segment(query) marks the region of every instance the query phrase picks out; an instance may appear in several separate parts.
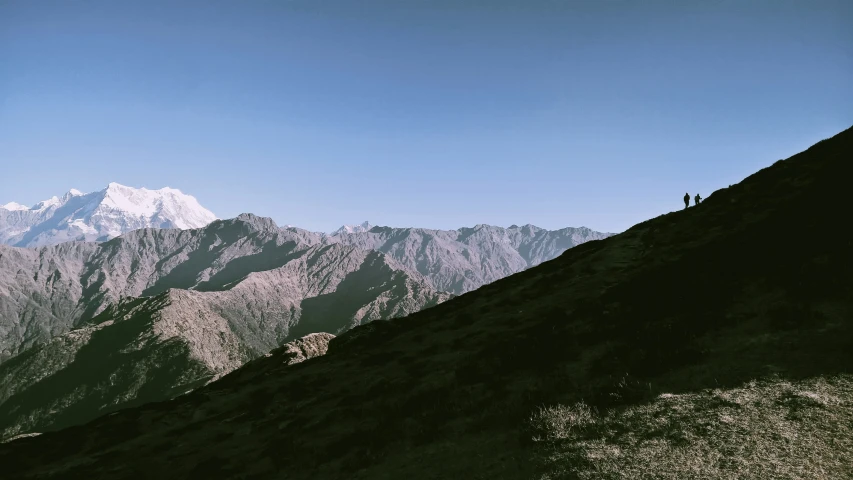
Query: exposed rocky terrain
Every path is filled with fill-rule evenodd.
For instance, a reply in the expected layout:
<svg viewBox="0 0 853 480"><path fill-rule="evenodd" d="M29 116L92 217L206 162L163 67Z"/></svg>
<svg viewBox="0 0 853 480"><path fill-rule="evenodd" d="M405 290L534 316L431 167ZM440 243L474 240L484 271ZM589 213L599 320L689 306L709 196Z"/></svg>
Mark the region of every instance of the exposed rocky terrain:
<svg viewBox="0 0 853 480"><path fill-rule="evenodd" d="M560 257L408 317L356 327L330 341L326 354L289 367L273 357L259 358L209 384L172 400L122 410L83 425L0 444L4 478L434 478L845 478L853 468L853 354L853 242L845 235L802 236L797 243L780 242L793 225L812 231L834 231L853 205L845 186L853 171L853 128L707 197L701 205L646 221L621 234L570 249Z"/></svg>
<svg viewBox="0 0 853 480"><path fill-rule="evenodd" d="M365 322L402 316L444 302L451 295L433 291L417 273L409 274L384 254L338 244L320 245L313 235L295 230L279 230L271 220L245 215L232 220L218 221L201 230L139 230L102 244L68 243L34 250L0 246L0 343L8 360L0 365L0 437L76 424L122 406L167 399L203 384L291 340L315 332L337 333Z"/></svg>
<svg viewBox="0 0 853 480"><path fill-rule="evenodd" d="M87 194L73 189L61 197L53 197L30 207L11 202L0 206L0 244L27 247L35 247L71 241L104 241L130 231L142 228L176 228L180 229L201 228L216 219L215 215L201 206L195 198L176 189L166 188L155 190L129 187L111 182L104 190Z"/></svg>
<svg viewBox="0 0 853 480"><path fill-rule="evenodd" d="M366 222L356 227L344 226L325 240L329 242L338 242L364 249L380 251L393 258L410 271L414 271L423 275L434 289L459 294L474 290L484 285L552 259L558 256L568 249L588 241L606 238L613 234L597 232L585 227L547 230L532 225L504 227L482 225L454 230L434 230L419 228L396 228L371 226Z"/></svg>
<svg viewBox="0 0 853 480"><path fill-rule="evenodd" d="M340 333L361 323L406 315L448 299L435 285L462 292L525 268L578 243L605 235L580 228L551 232L528 226L507 228L483 226L455 231L373 228L366 224L327 236L291 227L279 228L271 219L245 214L233 219L213 222L201 229L140 229L102 243L72 242L29 249L0 246L0 375L6 385L0 399L0 431L4 436L71 425L124 406L169 398L210 381L292 339L314 332Z"/></svg>
<svg viewBox="0 0 853 480"><path fill-rule="evenodd" d="M74 242L31 249L0 246L0 360L38 343L42 343L88 321L108 306L126 297L152 296L172 288L211 290L219 290L255 271L275 269L306 252L315 241L312 235L305 237L294 231L281 231L268 219L245 215L231 220L214 222L203 229L189 230L165 229L141 229L101 244Z"/></svg>
<svg viewBox="0 0 853 480"><path fill-rule="evenodd" d="M405 270L416 282L424 282L434 290L459 294L537 264L583 242L609 236L584 228L549 231L530 226L505 228L482 225L473 228L448 231L375 227L367 232L344 233L328 236L291 227L279 228L271 219L245 214L234 219L214 222L200 230L141 229L101 244L74 242L31 249L10 248L0 245L0 362L35 344L44 342L92 318L109 305L126 297L152 296L171 288L203 290L221 290L250 273L275 269L304 254L312 246L326 245L317 251L345 261L351 248L340 250L332 246L341 245L382 252L391 268ZM345 268L332 275L339 277L351 272ZM261 276L272 282L278 281L274 275ZM351 261L363 261L358 254ZM251 279L257 285L261 277Z"/></svg>
<svg viewBox="0 0 853 480"><path fill-rule="evenodd" d="M213 311L200 293L187 291L170 290L151 299L137 299L124 301L100 315L93 324L56 337L42 347L30 349L0 366L0 439L14 437L22 433L40 432L75 425L121 408L169 399L210 382L235 369L259 355L247 342L234 333L227 320ZM325 353L329 340L335 336L327 333L313 333L276 348L260 357L273 357L284 364L294 364Z"/></svg>

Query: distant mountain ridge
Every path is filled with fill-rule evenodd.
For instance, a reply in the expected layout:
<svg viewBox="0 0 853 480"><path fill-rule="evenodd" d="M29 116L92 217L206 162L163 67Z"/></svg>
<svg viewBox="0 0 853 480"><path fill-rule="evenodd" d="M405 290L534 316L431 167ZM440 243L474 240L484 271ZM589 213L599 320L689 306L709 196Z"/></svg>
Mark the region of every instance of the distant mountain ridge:
<svg viewBox="0 0 853 480"><path fill-rule="evenodd" d="M7 203L0 211L0 227L6 227L6 241L31 248L0 245L0 397L0 437L51 430L84 422L115 409L166 399L193 390L294 339L318 333L337 334L364 323L411 314L554 257L577 244L611 235L582 228L550 231L531 226L503 228L485 225L446 231L417 228L376 227L368 223L342 227L331 234L311 232L288 225L280 228L272 219L244 213L230 220L218 220L190 197L170 188L153 191L112 184L105 190L88 195L75 190L30 207Z"/></svg>
<svg viewBox="0 0 853 480"><path fill-rule="evenodd" d="M424 276L432 287L437 290L460 294L470 291L497 280L555 258L570 248L591 240L599 240L614 235L610 233L597 232L585 227L548 230L531 225L504 227L481 224L475 226L453 230L438 230L419 228L396 228L372 226L369 230L347 232L340 229L333 235L323 238L327 242L338 242L364 249L380 251L393 258L410 271L417 272Z"/></svg>
<svg viewBox="0 0 853 480"><path fill-rule="evenodd" d="M369 231L374 226L366 221L358 225L344 225L330 234L332 236L336 235L356 233L361 233Z"/></svg>
<svg viewBox="0 0 853 480"><path fill-rule="evenodd" d="M253 313L241 312L242 317L264 317L268 323L277 310L272 308L286 298L303 298L332 292L317 285L336 285L344 277L371 259L377 258L391 270L404 272L405 268L392 258L339 243L326 244L318 234L293 228L281 229L269 218L244 214L233 219L216 221L201 229L139 229L103 243L72 242L31 249L0 246L0 362L22 350L79 326L101 313L109 306L129 297L152 297L171 289L196 290L203 292L239 290L241 283L258 282L261 277L275 275L287 266L294 268L283 277L267 279L269 288L292 290L298 293L284 295L282 291L267 291L268 299L262 299L266 306L253 307L245 298L240 302L243 308L257 308ZM274 334L280 342L295 324L287 319ZM428 283L419 273L405 271L407 278L424 285ZM251 294L260 297L267 286L257 285ZM288 309L280 314L289 319L299 312ZM309 264L299 264L309 258Z"/></svg>
<svg viewBox="0 0 853 480"><path fill-rule="evenodd" d="M357 250L359 258L371 251L382 252L384 262L434 291L461 294L555 257L574 245L611 235L583 228L549 231L528 226L507 229L485 225L450 231L405 228L374 227L368 232L328 236L291 227L279 228L272 219L243 213L234 219L216 221L201 229L140 229L101 244L73 242L30 249L0 246L0 362L22 350L65 332L94 317L110 305L128 297L151 297L172 288L206 291L229 289L247 276L274 270L311 248L330 254L336 245ZM307 270L294 275L298 279L308 274Z"/></svg>
<svg viewBox="0 0 853 480"><path fill-rule="evenodd" d="M232 220L216 221L201 229L140 229L103 243L70 242L33 249L0 246L0 437L33 430L42 431L86 421L108 411L125 406L168 399L206 383L286 343L313 333L335 334L366 322L404 316L442 302L452 296L432 290L419 274L406 272L395 260L380 253L336 243L323 245L312 232L278 228L271 219L244 214Z"/></svg>
<svg viewBox="0 0 853 480"><path fill-rule="evenodd" d="M71 241L105 241L130 231L142 228L177 228L181 229L200 228L217 219L213 213L201 206L195 198L169 187L156 190L129 187L111 182L105 189L87 194L74 189L59 197L55 196L29 207L13 202L0 206L0 243L20 247L37 247Z"/></svg>

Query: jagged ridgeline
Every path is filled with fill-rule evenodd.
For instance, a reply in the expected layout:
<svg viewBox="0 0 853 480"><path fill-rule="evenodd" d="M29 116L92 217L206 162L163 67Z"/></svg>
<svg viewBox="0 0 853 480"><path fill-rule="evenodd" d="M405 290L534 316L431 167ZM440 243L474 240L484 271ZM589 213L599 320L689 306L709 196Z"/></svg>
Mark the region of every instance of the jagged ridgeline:
<svg viewBox="0 0 853 480"><path fill-rule="evenodd" d="M138 230L101 244L75 243L31 249L0 247L2 347L8 360L0 364L0 436L61 428L125 406L171 398L206 383L287 342L314 332L338 332L366 322L403 316L440 303L451 296L431 289L417 273L407 273L383 254L339 244L323 244L306 232L278 229L271 220L245 214L237 219L215 222L200 230Z"/></svg>
<svg viewBox="0 0 853 480"><path fill-rule="evenodd" d="M294 228L279 228L271 219L245 214L230 220L217 220L200 229L139 229L102 243L73 242L28 249L0 246L0 431L2 436L61 428L125 406L166 399L198 387L287 342L314 332L338 333L365 322L403 316L437 304L451 297L438 286L460 293L524 269L585 240L607 236L584 228L549 231L530 226L505 229L483 225L456 231L383 228L325 235Z"/></svg>
<svg viewBox="0 0 853 480"><path fill-rule="evenodd" d="M258 358L218 380L175 399L123 410L87 424L0 445L4 478L394 478L847 478L853 469L853 315L853 244L847 235L836 234L853 204L846 187L853 173L853 132L852 128L709 196L701 205L640 223L622 234L574 247L558 258L404 318L359 326L329 341L327 354L291 366L273 356ZM830 233L791 238L791 229Z"/></svg>
<svg viewBox="0 0 853 480"><path fill-rule="evenodd" d="M349 246L384 253L383 261L391 268L403 270L414 279L437 291L460 294L547 260L578 244L611 236L581 227L550 231L531 226L503 228L485 225L449 231L409 228L374 227L369 231L323 235L295 228L278 228L271 219L245 214L234 219L214 222L204 228L191 230L165 229L139 229L102 244L74 242L29 249L0 247L0 362L28 348L90 321L108 306L124 298L156 295L170 288L216 291L232 289L238 281L261 281L260 277L244 278L251 274L278 269L290 263L286 272L308 276L290 285L302 289L295 295L309 297L336 288L341 275L349 274L364 253L360 253L348 261ZM320 275L337 270L327 280L309 279L310 275ZM291 314L273 309L264 314L271 317ZM273 335L281 341L287 336L287 326ZM300 260L307 262L302 270L297 269Z"/></svg>

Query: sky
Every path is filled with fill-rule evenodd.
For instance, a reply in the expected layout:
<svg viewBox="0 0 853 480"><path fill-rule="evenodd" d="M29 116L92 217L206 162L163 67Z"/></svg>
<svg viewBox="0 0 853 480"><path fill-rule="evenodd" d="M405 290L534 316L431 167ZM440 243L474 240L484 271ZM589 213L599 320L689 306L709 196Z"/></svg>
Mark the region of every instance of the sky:
<svg viewBox="0 0 853 480"><path fill-rule="evenodd" d="M425 0L119 1L0 0L0 203L14 201L28 205L75 188L86 192L104 189L109 182L148 188L174 187L192 195L222 219L248 212L320 232L367 220L376 225L455 228L483 223L505 226L531 224L550 229L581 226L618 233L643 220L683 207L683 193L707 195L853 125L853 2L848 0L694 1Z"/></svg>

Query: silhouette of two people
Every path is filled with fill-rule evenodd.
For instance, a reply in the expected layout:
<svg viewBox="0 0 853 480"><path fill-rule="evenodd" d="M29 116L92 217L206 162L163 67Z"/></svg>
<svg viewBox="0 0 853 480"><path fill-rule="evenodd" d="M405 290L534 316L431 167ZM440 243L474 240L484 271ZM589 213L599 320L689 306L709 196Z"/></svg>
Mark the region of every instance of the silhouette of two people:
<svg viewBox="0 0 853 480"><path fill-rule="evenodd" d="M685 208L686 210L689 206L690 197L689 193L685 193L685 195L683 198L683 200L685 204ZM698 205L702 199L698 192L694 198L695 205Z"/></svg>

